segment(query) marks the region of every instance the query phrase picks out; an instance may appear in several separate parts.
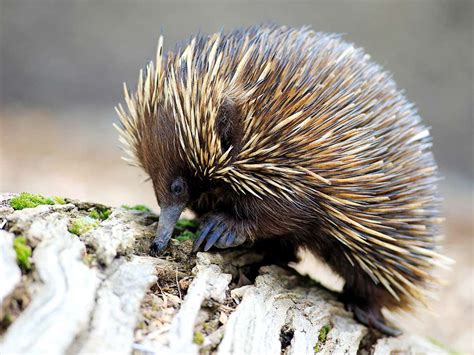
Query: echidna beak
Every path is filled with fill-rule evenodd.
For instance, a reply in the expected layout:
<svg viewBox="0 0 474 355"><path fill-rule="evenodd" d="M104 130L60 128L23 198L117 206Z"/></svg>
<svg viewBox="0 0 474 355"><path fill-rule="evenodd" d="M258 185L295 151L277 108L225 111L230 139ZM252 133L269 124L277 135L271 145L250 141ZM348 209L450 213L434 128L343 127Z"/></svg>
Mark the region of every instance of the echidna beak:
<svg viewBox="0 0 474 355"><path fill-rule="evenodd" d="M155 254L159 254L163 252L166 248L172 235L175 226L181 214L185 207L184 205L173 205L169 206L163 206L161 210L160 216L155 238L151 246L151 251Z"/></svg>

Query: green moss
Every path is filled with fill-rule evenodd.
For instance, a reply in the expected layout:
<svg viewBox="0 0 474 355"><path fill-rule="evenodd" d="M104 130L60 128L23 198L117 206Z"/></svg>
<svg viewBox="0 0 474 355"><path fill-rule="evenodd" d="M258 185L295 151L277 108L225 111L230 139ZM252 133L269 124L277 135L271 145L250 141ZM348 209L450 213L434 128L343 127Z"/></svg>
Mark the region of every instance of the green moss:
<svg viewBox="0 0 474 355"><path fill-rule="evenodd" d="M27 243L26 238L22 236L19 236L14 239L13 243L14 249L16 253L16 258L19 265L24 271L28 271L31 270L31 263L30 258L32 253L32 249L31 248Z"/></svg>
<svg viewBox="0 0 474 355"><path fill-rule="evenodd" d="M40 205L54 205L55 201L51 198L46 198L42 195L26 193L27 192L23 192L19 194L21 195L16 196L10 200L10 205L13 209L17 210L21 210L27 208L32 208L36 207Z"/></svg>
<svg viewBox="0 0 474 355"><path fill-rule="evenodd" d="M151 209L144 205L139 204L134 206L122 205L121 208L128 210L133 210L145 212L151 212Z"/></svg>
<svg viewBox="0 0 474 355"><path fill-rule="evenodd" d="M207 332L209 334L213 329L212 324L211 324L207 322L206 322L202 324L203 330Z"/></svg>
<svg viewBox="0 0 474 355"><path fill-rule="evenodd" d="M62 197L57 196L53 196L52 198L56 204L62 204L60 205L66 204L66 202L64 198Z"/></svg>
<svg viewBox="0 0 474 355"><path fill-rule="evenodd" d="M196 220L181 219L176 223L176 227L181 228L197 228L199 224Z"/></svg>
<svg viewBox="0 0 474 355"><path fill-rule="evenodd" d="M7 328L13 323L14 319L14 317L10 314L5 314L3 318L4 319L0 319L0 330L6 329Z"/></svg>
<svg viewBox="0 0 474 355"><path fill-rule="evenodd" d="M89 213L89 217L93 218L94 219L98 219L96 220L100 219L100 217L99 213L96 209L92 209Z"/></svg>
<svg viewBox="0 0 474 355"><path fill-rule="evenodd" d="M41 195L37 194L32 194L23 192L16 196L10 200L10 205L13 209L17 210L21 210L27 208L33 208L42 205L66 204L66 202L64 198L57 196L49 197L45 197Z"/></svg>
<svg viewBox="0 0 474 355"><path fill-rule="evenodd" d="M194 334L193 338L193 342L198 345L203 345L205 337L204 336L201 332L196 331Z"/></svg>
<svg viewBox="0 0 474 355"><path fill-rule="evenodd" d="M95 258L92 254L85 254L82 259L82 260L86 265L91 266L94 264Z"/></svg>
<svg viewBox="0 0 474 355"><path fill-rule="evenodd" d="M192 240L196 238L196 235L192 230L195 230L199 225L199 223L195 220L184 219L180 219L176 224L176 228L182 232L179 235L174 238L175 239L181 242L187 240L191 239Z"/></svg>
<svg viewBox="0 0 474 355"><path fill-rule="evenodd" d="M186 231L181 232L178 236L173 239L175 239L181 242L186 240L191 239L191 240L195 239L195 233L192 232L188 230L184 230Z"/></svg>
<svg viewBox="0 0 474 355"><path fill-rule="evenodd" d="M327 340L327 336L329 332L332 328L330 324L323 326L320 330L318 338L318 341L314 347L314 352L317 353L319 352L326 341Z"/></svg>
<svg viewBox="0 0 474 355"><path fill-rule="evenodd" d="M89 217L83 217L81 218L77 218L72 220L70 225L68 229L70 232L78 236L80 236L88 232L99 225L99 221L93 218Z"/></svg>
<svg viewBox="0 0 474 355"><path fill-rule="evenodd" d="M106 220L110 215L112 211L108 208L102 208L96 207L89 211L89 217L90 217L97 220Z"/></svg>

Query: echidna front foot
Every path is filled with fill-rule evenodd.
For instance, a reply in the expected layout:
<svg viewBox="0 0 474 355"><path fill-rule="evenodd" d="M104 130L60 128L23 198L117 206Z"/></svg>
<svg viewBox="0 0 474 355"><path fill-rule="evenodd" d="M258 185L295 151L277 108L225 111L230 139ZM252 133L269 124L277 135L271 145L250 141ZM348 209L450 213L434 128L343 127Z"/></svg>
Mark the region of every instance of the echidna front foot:
<svg viewBox="0 0 474 355"><path fill-rule="evenodd" d="M235 227L236 222L231 218L223 214L216 213L218 214L210 214L204 217L203 221L200 226L197 239L194 242L193 251L197 251L205 241L204 247L204 251L208 251L212 247L225 248L234 247L243 244L246 240L245 236L240 234Z"/></svg>
<svg viewBox="0 0 474 355"><path fill-rule="evenodd" d="M398 336L402 334L402 331L396 328L390 326L386 324L385 320L381 312L377 307L368 305L369 306L363 306L354 302L348 300L344 303L347 310L352 312L356 320L367 327L375 329L387 335L392 336Z"/></svg>

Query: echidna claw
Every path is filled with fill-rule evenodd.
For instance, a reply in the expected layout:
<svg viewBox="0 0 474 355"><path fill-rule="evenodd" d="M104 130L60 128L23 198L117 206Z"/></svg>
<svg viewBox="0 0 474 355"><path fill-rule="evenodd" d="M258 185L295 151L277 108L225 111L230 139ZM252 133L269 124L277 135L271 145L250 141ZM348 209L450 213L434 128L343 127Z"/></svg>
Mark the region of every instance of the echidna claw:
<svg viewBox="0 0 474 355"><path fill-rule="evenodd" d="M217 241L222 235L223 237L223 233L225 230L225 226L221 224L222 225L217 225L216 227L207 239L207 241L204 248L204 251L208 251Z"/></svg>
<svg viewBox="0 0 474 355"><path fill-rule="evenodd" d="M396 337L402 334L402 331L396 328L390 326L386 324L382 314L379 310L367 309L363 308L356 304L350 303L346 305L347 310L352 311L355 319L362 324L379 331L387 335Z"/></svg>
<svg viewBox="0 0 474 355"><path fill-rule="evenodd" d="M372 318L374 319L370 319L370 323L372 327L378 330L387 335L396 337L402 335L402 331L396 328L392 327L388 325L382 320L376 317Z"/></svg>
<svg viewBox="0 0 474 355"><path fill-rule="evenodd" d="M232 246L236 239L236 237L235 233L229 233L229 234L226 239L224 245L224 247L228 247Z"/></svg>
<svg viewBox="0 0 474 355"><path fill-rule="evenodd" d="M245 237L238 235L234 230L232 220L230 220L223 215L215 214L207 217L203 222L198 233L198 238L194 241L193 252L197 251L206 240L203 250L207 251L214 246L218 248L227 248L236 246L241 244L245 241Z"/></svg>
<svg viewBox="0 0 474 355"><path fill-rule="evenodd" d="M225 245L230 235L231 236L233 234L231 231L227 230L228 231L223 232L221 236L214 245L216 247L222 249L227 247Z"/></svg>
<svg viewBox="0 0 474 355"><path fill-rule="evenodd" d="M208 219L207 223L201 225L199 232L198 238L194 241L193 248L193 252L196 252L199 248L210 231L214 226L216 224L215 221L209 220Z"/></svg>

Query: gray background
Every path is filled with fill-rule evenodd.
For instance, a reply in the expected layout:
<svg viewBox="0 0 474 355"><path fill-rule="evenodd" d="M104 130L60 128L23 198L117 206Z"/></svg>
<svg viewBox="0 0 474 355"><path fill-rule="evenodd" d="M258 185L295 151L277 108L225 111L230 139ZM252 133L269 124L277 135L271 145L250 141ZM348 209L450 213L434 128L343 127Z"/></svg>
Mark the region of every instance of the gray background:
<svg viewBox="0 0 474 355"><path fill-rule="evenodd" d="M93 1L1 0L0 95L1 104L4 108L13 105L31 108L45 108L51 111L61 111L86 106L90 109L110 109L121 99L121 82L134 83L139 69L153 53L158 35L163 30L167 47L199 30L207 33L236 26L243 26L270 20L277 23L297 26L307 24L317 30L344 33L346 39L364 47L373 59L392 71L398 84L417 105L422 116L432 128L435 154L443 170L472 178L473 56L473 2L460 0L442 1L354 1L286 2L280 1L240 2L218 1L187 2L177 1ZM101 115L97 120L112 119L107 115Z"/></svg>

